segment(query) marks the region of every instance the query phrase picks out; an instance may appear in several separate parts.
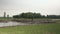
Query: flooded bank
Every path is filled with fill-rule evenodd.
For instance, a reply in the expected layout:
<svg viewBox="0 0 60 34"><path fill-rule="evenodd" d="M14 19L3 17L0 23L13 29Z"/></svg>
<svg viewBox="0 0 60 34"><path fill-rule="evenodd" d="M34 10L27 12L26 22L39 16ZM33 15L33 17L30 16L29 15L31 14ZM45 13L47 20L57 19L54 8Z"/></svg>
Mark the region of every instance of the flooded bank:
<svg viewBox="0 0 60 34"><path fill-rule="evenodd" d="M51 19L47 20L42 19L44 20L42 20L37 20L39 19L35 20L31 21L33 20L6 20L8 21L4 20L6 21L0 20L0 27L11 26L23 25L27 25L36 24L45 24L50 23L54 23L60 20L60 19L58 20L59 19L55 19L49 20Z"/></svg>

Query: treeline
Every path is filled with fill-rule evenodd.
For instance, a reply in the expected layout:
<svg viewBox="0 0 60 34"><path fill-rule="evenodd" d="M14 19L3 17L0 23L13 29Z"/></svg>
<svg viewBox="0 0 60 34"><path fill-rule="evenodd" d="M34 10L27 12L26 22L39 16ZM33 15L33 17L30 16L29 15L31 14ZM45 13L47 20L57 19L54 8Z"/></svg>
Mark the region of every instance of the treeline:
<svg viewBox="0 0 60 34"><path fill-rule="evenodd" d="M40 13L36 13L28 12L26 13L22 13L18 15L14 15L13 18L55 18L53 19L58 18L59 20L60 16L60 15L50 15L44 16L46 15L41 15Z"/></svg>
<svg viewBox="0 0 60 34"><path fill-rule="evenodd" d="M46 19L47 18L52 18L57 19L55 18L60 19L60 15L47 15Z"/></svg>

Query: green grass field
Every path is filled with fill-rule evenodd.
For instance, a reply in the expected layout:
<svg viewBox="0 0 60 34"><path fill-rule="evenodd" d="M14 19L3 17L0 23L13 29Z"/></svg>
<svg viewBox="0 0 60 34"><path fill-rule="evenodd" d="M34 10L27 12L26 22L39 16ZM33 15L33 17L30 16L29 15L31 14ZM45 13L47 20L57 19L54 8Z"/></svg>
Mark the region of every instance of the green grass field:
<svg viewBox="0 0 60 34"><path fill-rule="evenodd" d="M57 23L53 24L43 24L35 25L31 25L19 26L8 27L0 28L0 34L60 34L60 23Z"/></svg>
<svg viewBox="0 0 60 34"><path fill-rule="evenodd" d="M0 18L0 20L12 20L12 18Z"/></svg>

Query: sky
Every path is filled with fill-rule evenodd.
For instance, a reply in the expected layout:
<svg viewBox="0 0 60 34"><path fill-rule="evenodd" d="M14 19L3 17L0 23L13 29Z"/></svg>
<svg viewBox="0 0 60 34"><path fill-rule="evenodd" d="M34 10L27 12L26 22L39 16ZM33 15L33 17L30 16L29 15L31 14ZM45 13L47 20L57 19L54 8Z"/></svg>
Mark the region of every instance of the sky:
<svg viewBox="0 0 60 34"><path fill-rule="evenodd" d="M8 13L11 18L13 15L17 15L22 13L25 12L23 13L27 12L40 13L42 14L40 15L60 15L60 0L0 0L0 17L4 15L4 13L5 11L8 16Z"/></svg>

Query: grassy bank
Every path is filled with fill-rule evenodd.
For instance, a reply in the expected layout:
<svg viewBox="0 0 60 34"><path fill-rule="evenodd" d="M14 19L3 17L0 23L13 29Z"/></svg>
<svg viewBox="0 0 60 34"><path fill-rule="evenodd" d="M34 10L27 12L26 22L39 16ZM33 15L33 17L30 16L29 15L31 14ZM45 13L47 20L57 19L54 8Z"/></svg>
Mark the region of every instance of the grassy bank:
<svg viewBox="0 0 60 34"><path fill-rule="evenodd" d="M60 34L60 23L55 24L57 23L53 24L44 24L34 25L22 26L18 26L10 27L0 28L0 34Z"/></svg>

